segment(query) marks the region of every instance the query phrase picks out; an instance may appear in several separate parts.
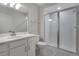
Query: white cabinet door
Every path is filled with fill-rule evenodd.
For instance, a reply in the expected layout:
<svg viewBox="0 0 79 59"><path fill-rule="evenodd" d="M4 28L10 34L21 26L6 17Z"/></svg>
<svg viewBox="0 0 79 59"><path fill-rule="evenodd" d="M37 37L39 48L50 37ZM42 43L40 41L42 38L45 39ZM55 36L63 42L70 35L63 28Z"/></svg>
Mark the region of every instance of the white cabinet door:
<svg viewBox="0 0 79 59"><path fill-rule="evenodd" d="M64 49L69 51L76 52L76 9L73 9L69 10L60 12L60 48Z"/></svg>
<svg viewBox="0 0 79 59"><path fill-rule="evenodd" d="M0 53L0 56L8 56L8 52L9 51Z"/></svg>
<svg viewBox="0 0 79 59"><path fill-rule="evenodd" d="M10 50L10 56L23 56L27 55L27 53L25 45L11 49Z"/></svg>
<svg viewBox="0 0 79 59"><path fill-rule="evenodd" d="M37 37L32 37L28 39L28 56L35 56L36 52L36 41Z"/></svg>
<svg viewBox="0 0 79 59"><path fill-rule="evenodd" d="M9 53L8 48L9 50L8 45L7 43L2 43L4 44L0 44L0 56L8 56L8 51Z"/></svg>

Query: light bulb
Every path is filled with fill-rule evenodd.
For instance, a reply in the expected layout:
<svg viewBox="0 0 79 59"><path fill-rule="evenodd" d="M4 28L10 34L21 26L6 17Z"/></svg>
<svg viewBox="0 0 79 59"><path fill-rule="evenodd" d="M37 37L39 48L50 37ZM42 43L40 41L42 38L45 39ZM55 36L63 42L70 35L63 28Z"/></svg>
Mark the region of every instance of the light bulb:
<svg viewBox="0 0 79 59"><path fill-rule="evenodd" d="M16 4L15 8L18 9L22 6L21 5L19 2L18 4Z"/></svg>
<svg viewBox="0 0 79 59"><path fill-rule="evenodd" d="M27 19L28 19L27 15L26 18Z"/></svg>
<svg viewBox="0 0 79 59"><path fill-rule="evenodd" d="M2 3L3 5L7 5L9 3Z"/></svg>
<svg viewBox="0 0 79 59"><path fill-rule="evenodd" d="M14 7L15 3L10 3L10 7Z"/></svg>

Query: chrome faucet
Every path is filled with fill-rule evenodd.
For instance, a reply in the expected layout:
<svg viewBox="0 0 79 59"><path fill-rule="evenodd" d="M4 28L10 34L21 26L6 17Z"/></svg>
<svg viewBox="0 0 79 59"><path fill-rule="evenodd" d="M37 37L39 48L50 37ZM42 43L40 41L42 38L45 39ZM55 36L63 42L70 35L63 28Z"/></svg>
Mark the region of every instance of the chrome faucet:
<svg viewBox="0 0 79 59"><path fill-rule="evenodd" d="M16 36L16 35L15 31L7 31L11 33L11 36Z"/></svg>
<svg viewBox="0 0 79 59"><path fill-rule="evenodd" d="M25 20L19 24L14 28L14 30L13 30L7 31L11 33L11 36L16 36L16 32L14 31L15 30L19 27L23 24L26 23L27 25L27 30L28 28L28 20ZM27 23L25 22L27 21Z"/></svg>

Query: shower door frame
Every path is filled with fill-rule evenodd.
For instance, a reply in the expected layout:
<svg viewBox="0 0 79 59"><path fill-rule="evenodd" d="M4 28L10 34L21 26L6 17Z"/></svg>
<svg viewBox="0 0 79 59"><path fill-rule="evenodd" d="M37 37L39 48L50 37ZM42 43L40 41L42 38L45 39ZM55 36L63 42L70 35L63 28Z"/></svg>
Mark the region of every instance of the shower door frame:
<svg viewBox="0 0 79 59"><path fill-rule="evenodd" d="M44 15L44 42L45 40L45 16L52 13L53 15L53 13L57 13L58 19L58 27L57 38L58 38L57 41L57 47L54 47L60 49L67 52L74 53L74 52L66 50L62 48L60 48L60 14L59 16L60 12L73 9L77 9L78 6L73 6L75 7L65 8L67 9L60 10L53 12L45 14ZM77 45L78 43L78 38L76 38L76 54L78 50L77 48L79 46ZM76 27L77 25L77 18L76 20ZM76 34L77 34L77 28L76 30ZM76 37L77 37L78 36L76 36Z"/></svg>
<svg viewBox="0 0 79 59"><path fill-rule="evenodd" d="M45 16L48 15L57 13L57 23L58 21L57 28L58 26L57 31L57 47L55 48L59 48L59 12L58 11L50 13L44 15L44 42L46 37L45 36ZM53 45L53 47L54 47L54 46Z"/></svg>

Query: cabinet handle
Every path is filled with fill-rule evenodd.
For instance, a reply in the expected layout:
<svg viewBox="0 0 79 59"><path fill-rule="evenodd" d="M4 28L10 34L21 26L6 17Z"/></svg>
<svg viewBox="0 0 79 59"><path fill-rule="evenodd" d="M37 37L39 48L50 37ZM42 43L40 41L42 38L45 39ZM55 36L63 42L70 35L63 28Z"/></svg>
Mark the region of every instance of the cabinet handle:
<svg viewBox="0 0 79 59"><path fill-rule="evenodd" d="M28 52L30 49L30 45L28 45Z"/></svg>
<svg viewBox="0 0 79 59"><path fill-rule="evenodd" d="M27 47L25 47L25 52L27 52Z"/></svg>

